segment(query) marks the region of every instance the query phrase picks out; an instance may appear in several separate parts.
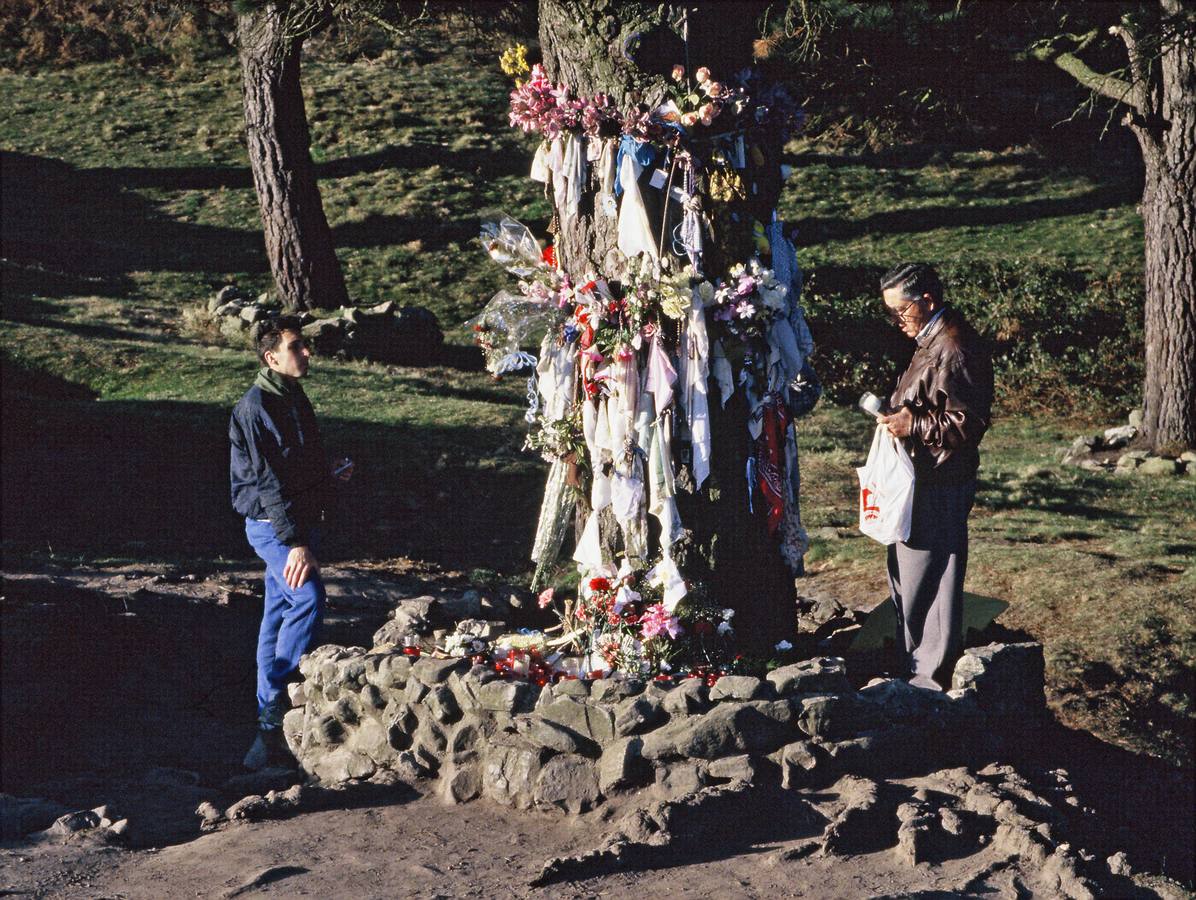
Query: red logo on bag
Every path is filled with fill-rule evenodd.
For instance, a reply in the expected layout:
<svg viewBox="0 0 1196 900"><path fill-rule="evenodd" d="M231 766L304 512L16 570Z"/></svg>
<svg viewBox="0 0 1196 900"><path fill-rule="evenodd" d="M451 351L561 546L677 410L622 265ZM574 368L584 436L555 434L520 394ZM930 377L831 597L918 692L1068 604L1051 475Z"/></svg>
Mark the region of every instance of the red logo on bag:
<svg viewBox="0 0 1196 900"><path fill-rule="evenodd" d="M869 505L869 497L875 497L874 492L867 488L861 489L861 507L865 521L872 521L879 518L880 508L878 505Z"/></svg>

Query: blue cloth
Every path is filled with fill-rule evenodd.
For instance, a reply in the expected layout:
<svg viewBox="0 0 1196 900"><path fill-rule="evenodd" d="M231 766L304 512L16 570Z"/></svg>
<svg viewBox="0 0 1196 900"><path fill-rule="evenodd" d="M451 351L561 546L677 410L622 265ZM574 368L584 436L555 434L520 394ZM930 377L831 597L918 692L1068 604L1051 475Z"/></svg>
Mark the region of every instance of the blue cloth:
<svg viewBox="0 0 1196 900"><path fill-rule="evenodd" d="M291 548L279 540L270 521L246 520L246 536L257 555L266 563L265 602L257 649L257 701L260 720L263 727L277 727L280 723L281 702L289 677L297 670L300 658L315 642L325 606L325 588L318 572L297 589L293 590L284 582L283 571ZM318 532L312 532L310 548L314 552L318 543Z"/></svg>
<svg viewBox="0 0 1196 900"><path fill-rule="evenodd" d="M641 172L653 163L657 157L658 153L657 149L650 144L639 140L630 135L624 135L621 139L616 158L616 175L614 188L616 197L621 196L623 190L619 176L622 169L621 165L624 156L630 154L639 166Z"/></svg>

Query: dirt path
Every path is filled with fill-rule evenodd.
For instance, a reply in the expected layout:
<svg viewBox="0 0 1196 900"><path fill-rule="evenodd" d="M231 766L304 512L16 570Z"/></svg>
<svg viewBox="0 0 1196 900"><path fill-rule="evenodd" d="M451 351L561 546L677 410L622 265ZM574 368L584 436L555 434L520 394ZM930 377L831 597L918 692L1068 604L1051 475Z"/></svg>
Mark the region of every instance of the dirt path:
<svg viewBox="0 0 1196 900"><path fill-rule="evenodd" d="M986 845L933 865L910 866L886 849L843 858L809 855L809 835L772 829L762 841L730 822L730 838L687 850L665 847L542 889L529 886L548 859L585 852L599 844L610 822L519 812L481 802L452 808L403 786L346 791L285 819L233 825L202 835L194 809L205 799L223 808L248 792L233 779L253 731L253 647L260 604L255 571L229 571L202 577L162 569L122 571L5 573L2 603L3 792L21 797L42 797L72 811L109 803L131 822L126 842L117 846L64 838L0 843L0 892L55 897L299 896L354 897L630 896L648 891L680 897L868 897L978 893L1014 897L1033 895L1031 876ZM1068 768L1083 805L1096 809L1092 845L1126 846L1137 866L1191 881L1191 813L1191 778L1060 730L1050 755ZM365 644L399 597L462 587L453 577L408 576L347 567L328 571L331 587L327 641Z"/></svg>

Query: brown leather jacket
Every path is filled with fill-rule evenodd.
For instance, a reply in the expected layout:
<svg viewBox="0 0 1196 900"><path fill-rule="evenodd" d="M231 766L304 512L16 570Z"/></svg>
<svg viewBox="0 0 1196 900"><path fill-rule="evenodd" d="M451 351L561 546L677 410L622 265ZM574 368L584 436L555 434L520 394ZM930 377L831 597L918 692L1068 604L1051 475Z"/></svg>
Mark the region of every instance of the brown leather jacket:
<svg viewBox="0 0 1196 900"><path fill-rule="evenodd" d="M956 483L974 478L979 464L978 446L991 421L993 390L991 355L984 341L955 308L948 306L926 336L917 341L918 346L906 371L900 378L889 400L890 410L908 407L913 415L911 434L906 443L914 463L916 476L925 483Z"/></svg>

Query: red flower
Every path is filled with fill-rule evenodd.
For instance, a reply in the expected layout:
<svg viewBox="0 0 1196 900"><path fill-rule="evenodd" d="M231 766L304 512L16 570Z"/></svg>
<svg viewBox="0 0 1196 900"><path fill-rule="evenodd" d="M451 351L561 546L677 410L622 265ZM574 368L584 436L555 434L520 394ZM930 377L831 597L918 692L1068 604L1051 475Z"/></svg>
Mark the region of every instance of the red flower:
<svg viewBox="0 0 1196 900"><path fill-rule="evenodd" d="M581 349L587 349L593 344L594 338L594 330L592 326L586 323L582 334L579 340L579 345Z"/></svg>
<svg viewBox="0 0 1196 900"><path fill-rule="evenodd" d="M603 577L597 577L590 580L590 589L593 591L609 591L611 587L609 580Z"/></svg>
<svg viewBox="0 0 1196 900"><path fill-rule="evenodd" d="M555 249L554 245L549 245L542 251L542 258L544 262L553 267L556 267Z"/></svg>

